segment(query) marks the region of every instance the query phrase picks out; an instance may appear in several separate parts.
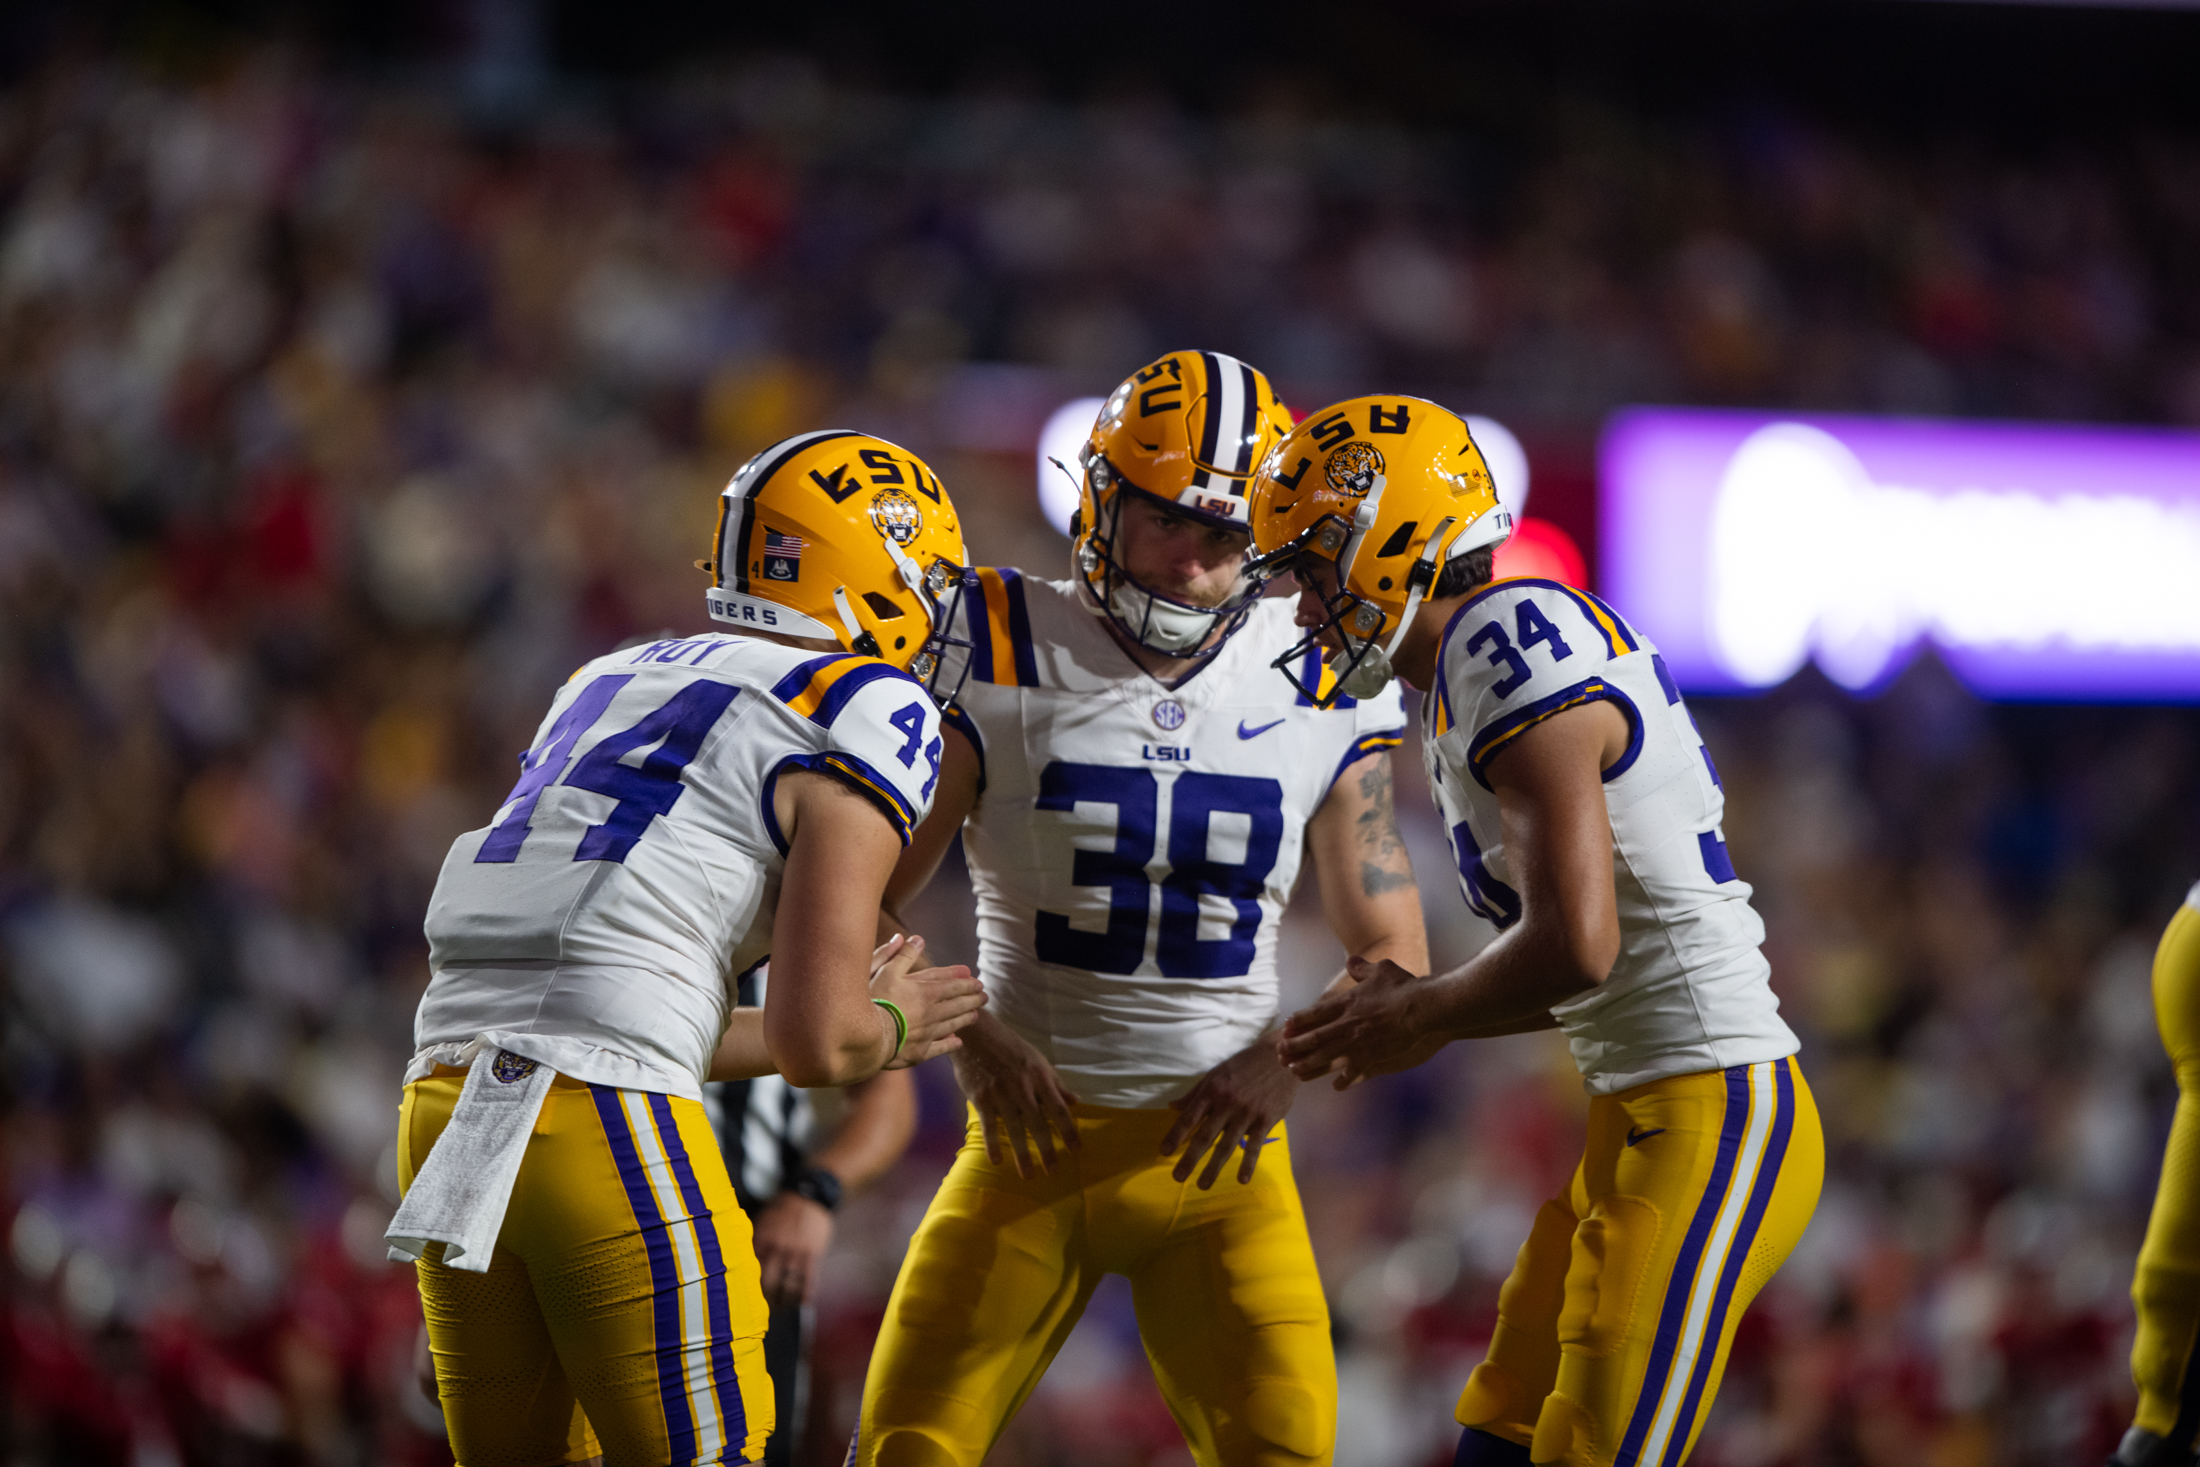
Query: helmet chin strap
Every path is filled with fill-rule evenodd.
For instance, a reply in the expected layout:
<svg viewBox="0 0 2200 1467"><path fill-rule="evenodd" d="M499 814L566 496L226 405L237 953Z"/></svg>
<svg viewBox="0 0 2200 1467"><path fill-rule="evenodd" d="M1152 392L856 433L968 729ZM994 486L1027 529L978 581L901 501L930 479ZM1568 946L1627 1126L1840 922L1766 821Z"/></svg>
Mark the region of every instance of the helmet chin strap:
<svg viewBox="0 0 2200 1467"><path fill-rule="evenodd" d="M847 644L851 651L860 650L860 644L870 636L860 625L854 617L845 585L835 587L833 599L840 621L846 630ZM876 642L872 638L872 645L875 650Z"/></svg>
<svg viewBox="0 0 2200 1467"><path fill-rule="evenodd" d="M917 602L930 624L936 619L930 596L926 592L923 573L916 563L890 535L882 535L881 539L901 578L916 595ZM843 621L853 626L845 596L845 587L836 588L835 596Z"/></svg>

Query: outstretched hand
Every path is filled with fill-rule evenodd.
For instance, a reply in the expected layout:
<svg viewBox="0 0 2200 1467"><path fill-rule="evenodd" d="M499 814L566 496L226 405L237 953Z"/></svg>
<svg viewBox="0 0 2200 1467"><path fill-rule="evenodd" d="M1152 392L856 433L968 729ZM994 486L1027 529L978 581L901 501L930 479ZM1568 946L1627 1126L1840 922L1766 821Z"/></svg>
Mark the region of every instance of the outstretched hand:
<svg viewBox="0 0 2200 1467"><path fill-rule="evenodd" d="M1353 956L1346 965L1354 985L1333 991L1287 1019L1276 1054L1301 1081L1331 1074L1335 1089L1342 1090L1373 1075L1411 1068L1440 1050L1445 1040L1425 1035L1413 1009L1421 987L1429 981L1388 960L1372 963Z"/></svg>
<svg viewBox="0 0 2200 1467"><path fill-rule="evenodd" d="M1037 1170L1051 1175L1059 1162L1055 1141L1057 1132L1068 1149L1081 1149L1081 1140L1073 1110L1078 1098L1065 1088L1053 1066L1035 1047L998 1020L989 1020L970 1032L969 1041L954 1058L956 1080L979 1117L988 1162L997 1165L1012 1157L1019 1178L1030 1178L1035 1170L1031 1152L1037 1149Z"/></svg>
<svg viewBox="0 0 2200 1467"><path fill-rule="evenodd" d="M1237 1179L1243 1185L1251 1182L1270 1131L1289 1112L1299 1080L1279 1061L1273 1042L1264 1039L1213 1068L1184 1096L1170 1103L1179 1114L1160 1144L1161 1155L1184 1151L1172 1174L1179 1184L1187 1180L1204 1156L1208 1162L1197 1183L1202 1190L1211 1190L1232 1154L1242 1150Z"/></svg>
<svg viewBox="0 0 2200 1467"><path fill-rule="evenodd" d="M962 965L917 970L925 945L922 936L898 935L873 951L870 996L891 1001L900 1008L908 1024L907 1036L885 1069L909 1068L962 1046L958 1033L976 1020L987 999L978 980Z"/></svg>

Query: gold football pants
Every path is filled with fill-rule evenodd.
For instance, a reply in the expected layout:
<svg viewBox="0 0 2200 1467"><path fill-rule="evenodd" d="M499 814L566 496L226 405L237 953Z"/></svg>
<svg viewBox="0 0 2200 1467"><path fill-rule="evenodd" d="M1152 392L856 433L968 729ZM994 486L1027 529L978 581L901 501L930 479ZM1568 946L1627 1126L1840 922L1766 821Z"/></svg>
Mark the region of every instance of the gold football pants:
<svg viewBox="0 0 2200 1467"><path fill-rule="evenodd" d="M2172 1061L2180 1093L2132 1289L2138 1324L2131 1365L2141 1398L2134 1424L2189 1450L2200 1430L2200 1372L2194 1369L2196 1332L2200 1332L2200 887L2195 887L2169 924L2158 949L2153 970L2153 996L2160 1035Z"/></svg>
<svg viewBox="0 0 2200 1467"><path fill-rule="evenodd" d="M1471 1374L1455 1413L1462 1424L1529 1448L1530 1461L1581 1467L1675 1467L1685 1460L1717 1391L1737 1324L1750 1301L1794 1248L1816 1206L1825 1155L1817 1112L1798 1065L1790 1058L1661 1080L1591 1100L1586 1150L1567 1194L1543 1206L1500 1295L1499 1320L1486 1360Z"/></svg>
<svg viewBox="0 0 2200 1467"><path fill-rule="evenodd" d="M1130 1279L1140 1332L1162 1394L1201 1467L1293 1467L1330 1462L1335 1435L1336 1381L1327 1310L1280 1125L1251 1183L1240 1186L1230 1168L1210 1192L1172 1179L1176 1159L1158 1154L1174 1110L1075 1109L1083 1150L1063 1152L1055 1174L1019 1179L1011 1164L989 1164L974 1111L961 1149L908 1250L872 1358L850 1467L976 1467L1025 1400L1079 1318L1104 1273Z"/></svg>
<svg viewBox="0 0 2200 1467"><path fill-rule="evenodd" d="M766 1318L751 1235L704 1112L696 1101L594 1085L559 1075L546 1095L522 1162L489 1270L476 1273L445 1267L439 1243L418 1263L418 1279L450 1442L460 1467L547 1467L602 1454L608 1467L755 1461L774 1423L773 1395L761 1353ZM451 1115L465 1072L442 1068L407 1087L400 1120L400 1184L407 1189Z"/></svg>

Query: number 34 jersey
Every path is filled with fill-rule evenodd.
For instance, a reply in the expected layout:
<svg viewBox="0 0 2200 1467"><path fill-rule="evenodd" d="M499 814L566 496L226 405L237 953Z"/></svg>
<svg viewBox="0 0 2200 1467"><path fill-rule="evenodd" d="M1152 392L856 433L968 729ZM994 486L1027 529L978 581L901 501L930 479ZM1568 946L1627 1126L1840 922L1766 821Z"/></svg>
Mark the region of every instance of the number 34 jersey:
<svg viewBox="0 0 2200 1467"><path fill-rule="evenodd" d="M1721 829L1724 795L1712 758L1656 649L1597 598L1554 581L1523 578L1498 582L1465 603L1444 630L1435 688L1424 702L1424 762L1459 864L1467 904L1502 931L1520 918L1522 908L1502 840L1497 797L1488 783L1487 767L1514 739L1546 718L1593 701L1609 701L1624 715L1630 732L1626 751L1603 773L1622 947L1604 984L1554 1009L1591 1094L1612 1094L1660 1078L1763 1062L1796 1053L1799 1043L1780 1017L1761 948L1765 930L1729 857Z"/></svg>
<svg viewBox="0 0 2200 1467"><path fill-rule="evenodd" d="M432 975L415 1020L420 1049L478 1037L591 1083L697 1098L727 1017L733 980L766 957L787 846L772 807L777 778L791 769L830 773L870 798L904 839L929 810L940 766L938 710L910 676L876 658L798 650L739 635L709 635L619 651L584 665L558 694L491 825L458 838L444 863L426 917Z"/></svg>
<svg viewBox="0 0 2200 1467"><path fill-rule="evenodd" d="M1072 586L989 569L978 573L984 597L968 596L971 673L947 719L980 749L983 791L962 833L976 895L981 970L993 1013L1037 1046L1084 1103L1121 1108L1159 1108L1261 1035L1276 1013L1278 924L1301 870L1304 828L1350 763L1400 743L1403 719L1398 693L1318 711L1270 665L1298 639L1288 600L1264 599L1207 667L1173 690L1143 675Z"/></svg>

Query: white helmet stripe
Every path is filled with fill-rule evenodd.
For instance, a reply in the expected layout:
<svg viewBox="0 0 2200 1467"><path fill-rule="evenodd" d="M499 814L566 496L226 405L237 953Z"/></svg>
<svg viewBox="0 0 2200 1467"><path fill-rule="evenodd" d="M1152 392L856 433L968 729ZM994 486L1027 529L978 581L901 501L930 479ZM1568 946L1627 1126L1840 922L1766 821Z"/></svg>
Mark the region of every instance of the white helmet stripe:
<svg viewBox="0 0 2200 1467"><path fill-rule="evenodd" d="M1198 460L1229 476L1240 477L1249 470L1245 440L1250 426L1248 419L1252 404L1250 369L1235 357L1210 352L1202 354L1207 376L1207 404Z"/></svg>
<svg viewBox="0 0 2200 1467"><path fill-rule="evenodd" d="M720 584L726 584L727 561L731 561L734 588L745 593L750 590L747 573L753 519L748 510L748 500L753 499L779 468L804 449L816 443L835 438L855 436L854 430L817 430L788 438L744 465L722 493L730 508L725 530L726 542L718 548Z"/></svg>
<svg viewBox="0 0 2200 1467"><path fill-rule="evenodd" d="M1248 364L1228 358L1236 368L1241 380L1241 408L1238 427L1238 438L1229 467L1241 475L1249 476L1253 469L1254 440L1259 406L1254 371Z"/></svg>

